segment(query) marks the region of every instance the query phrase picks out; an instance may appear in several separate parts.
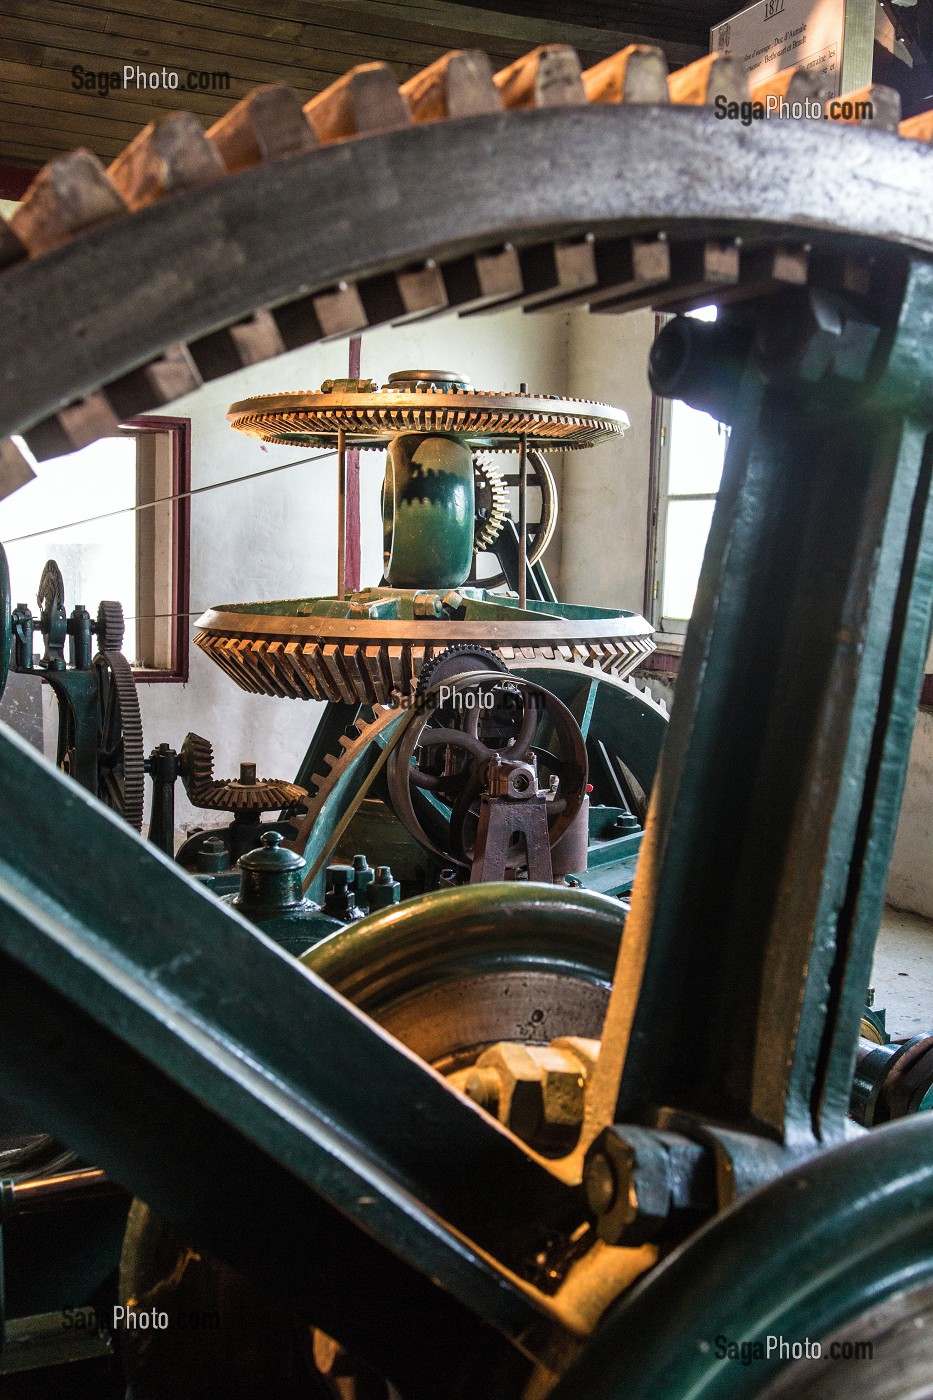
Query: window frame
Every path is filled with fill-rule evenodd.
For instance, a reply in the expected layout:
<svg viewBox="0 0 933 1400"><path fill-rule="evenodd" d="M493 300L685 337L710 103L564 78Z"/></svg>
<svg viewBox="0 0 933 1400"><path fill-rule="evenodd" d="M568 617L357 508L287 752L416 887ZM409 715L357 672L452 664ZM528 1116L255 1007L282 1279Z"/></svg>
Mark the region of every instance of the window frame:
<svg viewBox="0 0 933 1400"><path fill-rule="evenodd" d="M143 415L120 422L120 431L134 436L149 433L168 433L171 442L170 495L172 500L171 541L172 571L171 602L171 665L163 668L132 667L134 679L140 684L187 683L189 679L190 644L189 639L190 579L191 422L189 418L155 415ZM137 533L147 523L145 517L154 519L155 512L145 509L136 513Z"/></svg>
<svg viewBox="0 0 933 1400"><path fill-rule="evenodd" d="M670 500L716 500L719 492L678 493L673 496L669 493L671 428L673 400L652 394L649 484L649 519L645 590L645 615L656 630L655 641L667 650L682 650L690 619L667 619L662 613L668 508ZM672 316L658 312L655 317L655 339Z"/></svg>

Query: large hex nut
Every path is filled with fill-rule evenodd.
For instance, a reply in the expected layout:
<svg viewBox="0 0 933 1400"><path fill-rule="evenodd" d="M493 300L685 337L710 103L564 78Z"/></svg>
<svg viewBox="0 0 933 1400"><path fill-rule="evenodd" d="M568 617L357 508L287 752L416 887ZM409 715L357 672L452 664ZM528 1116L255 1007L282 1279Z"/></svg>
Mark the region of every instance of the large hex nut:
<svg viewBox="0 0 933 1400"><path fill-rule="evenodd" d="M479 1056L475 1069L482 1071L494 1071L499 1081L497 1117L520 1137L529 1141L537 1136L543 1124L545 1115L542 1075L539 1065L528 1046L510 1042L500 1042Z"/></svg>
<svg viewBox="0 0 933 1400"><path fill-rule="evenodd" d="M552 1148L572 1144L582 1124L588 1060L595 1058L591 1043L552 1045L525 1045L501 1041L482 1054L471 1072L460 1076L463 1082L457 1086L492 1110L490 1075L494 1074L498 1082L496 1112L499 1119L524 1140L542 1148Z"/></svg>
<svg viewBox="0 0 933 1400"><path fill-rule="evenodd" d="M633 1245L645 1243L663 1236L672 1208L672 1184L670 1158L664 1142L651 1130L626 1126L607 1128L594 1143L587 1154L584 1171L584 1187L588 1202L596 1218L599 1237L607 1243Z"/></svg>

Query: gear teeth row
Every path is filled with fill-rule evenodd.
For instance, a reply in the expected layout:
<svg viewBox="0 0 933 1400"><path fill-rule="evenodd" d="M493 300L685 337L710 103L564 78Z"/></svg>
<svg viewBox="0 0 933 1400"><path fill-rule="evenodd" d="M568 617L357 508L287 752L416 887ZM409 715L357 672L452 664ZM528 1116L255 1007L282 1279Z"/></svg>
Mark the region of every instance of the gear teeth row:
<svg viewBox="0 0 933 1400"><path fill-rule="evenodd" d="M510 498L508 488L502 475L495 466L481 456L474 454L473 462L477 508L476 525L474 536L474 553L479 553L489 549L499 537L510 515ZM481 519L478 513L482 498L485 514Z"/></svg>
<svg viewBox="0 0 933 1400"><path fill-rule="evenodd" d="M136 683L129 663L119 650L108 651L101 649L100 657L110 672L111 683L115 689L119 702L123 752L123 790L121 816L138 832L142 831L144 811L145 779L145 752L142 724ZM122 609L119 618L122 624Z"/></svg>
<svg viewBox="0 0 933 1400"><path fill-rule="evenodd" d="M400 432L435 433L452 432L470 437L503 439L489 445L487 450L512 450L523 433L563 451L590 447L612 434L624 431L618 415L571 412L566 401L558 400L544 408L526 411L483 407L434 405L426 394L423 406L372 405L348 408L303 406L291 410L271 407L268 412L259 407L227 414L234 429L268 443L329 446L341 427L356 435L378 440L380 445Z"/></svg>
<svg viewBox="0 0 933 1400"><path fill-rule="evenodd" d="M386 63L361 63L304 105L292 88L276 84L256 88L206 131L190 112L170 112L144 129L108 169L84 148L57 158L41 169L9 223L0 218L0 269L53 251L83 232L249 167L305 154L315 148L410 126L512 110L591 104L710 106L719 93L735 101L781 96L792 102L821 95L817 76L789 68L750 89L736 59L712 54L669 75L662 50L635 43L583 72L576 51L564 45L543 45L495 74L481 51L451 51L399 87ZM714 300L743 298L814 276L803 241L777 249L702 239L676 240L660 229L638 236L601 238L592 234L520 248L507 244L339 284L253 314L183 345L170 346L154 360L59 410L24 434L30 449L39 460L75 450L115 431L120 420L160 408L204 382L309 343L354 334L370 327L457 310L462 313L519 305L540 310L582 302L607 313L647 306L676 311ZM933 111L899 123L899 98L894 91L877 85L847 97L872 103L872 125L927 144L933 137ZM31 477L30 467L11 444L2 444L0 491L7 493Z"/></svg>
<svg viewBox="0 0 933 1400"><path fill-rule="evenodd" d="M413 695L422 669L450 643L417 645L297 642L235 637L199 632L194 643L222 668L244 691L281 697L387 705L396 697ZM619 678L629 675L655 647L648 635L608 640L515 646L488 644L507 664L521 665L531 661L577 663Z"/></svg>
<svg viewBox="0 0 933 1400"><path fill-rule="evenodd" d="M122 606L119 601L105 600L99 603L95 626L95 632L98 650L105 653L121 651L125 633L125 622Z"/></svg>

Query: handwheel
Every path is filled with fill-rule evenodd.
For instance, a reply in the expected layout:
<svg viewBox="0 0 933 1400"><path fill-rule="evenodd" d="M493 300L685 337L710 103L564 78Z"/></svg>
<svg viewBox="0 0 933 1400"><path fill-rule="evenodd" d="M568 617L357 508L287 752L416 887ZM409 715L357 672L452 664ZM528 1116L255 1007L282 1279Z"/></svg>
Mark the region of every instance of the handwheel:
<svg viewBox="0 0 933 1400"><path fill-rule="evenodd" d="M395 813L420 844L444 863L468 869L472 858L478 810L489 766L500 759L534 764L541 788L552 784L553 798L547 801L548 837L552 849L570 826L582 806L587 777L587 753L579 727L565 704L535 681L483 671L462 673L434 686L423 698L423 704L410 714L394 746L387 769L390 799Z"/></svg>

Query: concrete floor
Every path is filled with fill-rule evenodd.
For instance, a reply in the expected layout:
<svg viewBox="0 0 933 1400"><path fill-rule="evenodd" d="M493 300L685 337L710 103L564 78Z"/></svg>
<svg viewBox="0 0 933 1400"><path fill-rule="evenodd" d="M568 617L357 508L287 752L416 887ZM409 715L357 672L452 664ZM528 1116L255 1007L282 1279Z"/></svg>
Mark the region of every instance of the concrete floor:
<svg viewBox="0 0 933 1400"><path fill-rule="evenodd" d="M933 923L914 914L900 911L888 906L884 912L875 952L872 981L875 991L874 1006L887 1009L887 1031L895 1038L933 1029Z"/></svg>

